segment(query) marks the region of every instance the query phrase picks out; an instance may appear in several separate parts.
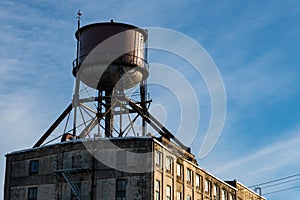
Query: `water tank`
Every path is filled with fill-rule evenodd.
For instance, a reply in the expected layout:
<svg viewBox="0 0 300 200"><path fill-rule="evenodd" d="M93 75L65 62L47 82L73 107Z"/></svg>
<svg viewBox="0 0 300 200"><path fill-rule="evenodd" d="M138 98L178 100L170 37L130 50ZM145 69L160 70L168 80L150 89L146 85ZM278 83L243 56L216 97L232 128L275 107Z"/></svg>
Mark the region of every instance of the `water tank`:
<svg viewBox="0 0 300 200"><path fill-rule="evenodd" d="M127 89L135 86L148 77L148 65L145 57L147 49L145 47L148 36L147 31L131 25L120 23L111 22L109 23L101 23L91 24L80 28L75 34L76 37L79 42L79 55L77 65L75 63L73 70L73 75L78 78L84 83L90 87L100 90L110 90L115 87L118 82L123 89Z"/></svg>

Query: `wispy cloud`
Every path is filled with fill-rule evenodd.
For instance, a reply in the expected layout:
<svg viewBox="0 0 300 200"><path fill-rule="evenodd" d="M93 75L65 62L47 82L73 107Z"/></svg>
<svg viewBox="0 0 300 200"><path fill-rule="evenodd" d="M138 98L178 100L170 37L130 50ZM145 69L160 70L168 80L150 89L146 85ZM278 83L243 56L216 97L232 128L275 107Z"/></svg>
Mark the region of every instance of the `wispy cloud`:
<svg viewBox="0 0 300 200"><path fill-rule="evenodd" d="M244 153L234 158L227 157L226 161L220 166L220 162L215 166L212 164L211 166L213 171L218 175L226 179L236 178L241 181L247 184L254 184L262 182L268 180L275 179L272 177L284 176L291 175L291 173L296 172L300 165L298 158L298 149L300 141L300 129L297 130L285 133L286 137L284 137L278 142L271 143L259 149L253 150L248 153ZM289 166L289 170L285 170Z"/></svg>
<svg viewBox="0 0 300 200"><path fill-rule="evenodd" d="M291 132L283 131L297 126L299 115L298 97L299 63L299 19L300 7L296 1L276 1L272 3L257 1L250 2L228 1L210 1L170 2L164 1L120 2L112 0L102 4L91 1L84 2L76 1L72 3L65 1L4 1L0 2L0 17L1 27L0 56L1 60L0 75L0 91L1 141L11 141L1 143L1 154L20 148L31 146L35 141L70 101L73 79L71 72L71 63L75 55L75 45L74 32L76 28L76 11L82 9L82 24L111 20L130 23L141 26L161 26L183 32L201 43L212 57L221 71L227 91L228 105L226 127L220 141L212 154L208 171L217 172L220 177L235 177L244 180L247 185L257 181L279 176L284 173L299 169L299 163L296 153L300 139L298 130ZM201 119L200 123L206 123L209 119L209 97L204 84L189 78L194 88L200 88L196 95L200 98ZM158 114L162 121L172 119L176 121L176 102L168 102L168 93L153 91L160 103L167 104L166 111ZM283 116L279 122L274 121L260 122L259 114L263 111L265 114L264 119L274 119L274 109L280 115L289 110L288 116ZM172 59L166 64L179 70L184 69L185 63ZM194 152L202 141L198 138L194 145ZM171 123L170 130L179 126L175 123ZM179 84L178 89L184 90L183 86ZM205 124L200 130L205 131ZM174 79L171 84L177 85ZM182 97L187 94L183 90ZM254 126L258 122L261 126Z"/></svg>
<svg viewBox="0 0 300 200"><path fill-rule="evenodd" d="M21 93L4 94L0 94L0 114L1 118L0 129L1 132L0 137L1 144L0 153L0 168L4 170L0 171L1 182L0 180L0 187L3 188L2 181L3 183L4 178L5 160L4 156L5 154L18 149L29 148L33 145L33 141L37 139L45 128L48 121L47 116L43 114L42 110L42 104L38 101L37 97L38 95L33 92L25 91L18 91Z"/></svg>

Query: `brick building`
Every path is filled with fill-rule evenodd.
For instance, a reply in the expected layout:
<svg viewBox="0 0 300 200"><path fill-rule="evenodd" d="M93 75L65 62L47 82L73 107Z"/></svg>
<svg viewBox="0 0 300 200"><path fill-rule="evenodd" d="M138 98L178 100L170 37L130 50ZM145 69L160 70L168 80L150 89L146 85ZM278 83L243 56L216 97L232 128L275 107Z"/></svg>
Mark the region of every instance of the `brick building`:
<svg viewBox="0 0 300 200"><path fill-rule="evenodd" d="M5 200L64 199L70 199L137 200L141 199L148 200L203 200L207 199L224 200L258 200L263 198L236 181L223 181L198 166L194 157L190 152L180 148L163 137L158 138L150 137L130 137L126 138L105 138L94 140L73 140L36 148L13 152L7 155L4 197Z"/></svg>
<svg viewBox="0 0 300 200"><path fill-rule="evenodd" d="M147 80L149 73L149 66L147 62L148 36L148 31L128 24L109 22L92 24L80 27L80 12L78 12L78 29L75 34L77 41L77 54L73 64L72 73L76 79L72 102L42 136L32 148L7 154L4 195L4 200L66 200L70 199L113 200L237 200L253 200L264 199L241 184L235 181L225 182L214 176L198 166L194 155L165 127L147 111L151 101L147 92ZM65 129L61 135L62 142L49 145L42 145L56 128L66 119ZM146 136L147 124L162 137ZM141 125L137 126L141 134L136 133L133 124L138 118ZM131 88L136 88L135 92L128 97L125 91ZM73 123L68 123L71 112L73 113ZM71 131L66 131L67 125L72 126ZM127 137L130 130L134 136ZM88 89L94 90L89 93Z"/></svg>

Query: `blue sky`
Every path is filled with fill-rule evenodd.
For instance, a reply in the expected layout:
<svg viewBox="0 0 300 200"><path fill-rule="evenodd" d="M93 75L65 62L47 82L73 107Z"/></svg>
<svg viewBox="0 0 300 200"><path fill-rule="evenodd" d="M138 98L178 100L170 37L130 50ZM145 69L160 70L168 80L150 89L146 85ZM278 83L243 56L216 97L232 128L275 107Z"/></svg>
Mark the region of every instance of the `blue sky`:
<svg viewBox="0 0 300 200"><path fill-rule="evenodd" d="M3 179L5 154L15 150L31 147L56 118L71 101L74 80L71 74L71 64L75 57L76 43L74 36L76 28L76 13L79 8L83 12L82 24L114 20L118 22L130 23L142 27L161 27L176 30L192 38L204 47L218 67L225 85L227 98L227 114L224 129L218 143L208 156L198 161L199 165L222 179L238 179L245 185L251 185L298 173L300 173L299 147L300 143L300 127L298 122L300 117L300 93L299 89L300 71L299 61L300 53L300 1L287 0L261 1L257 0L247 1L230 0L226 1L129 1L51 1L35 0L27 1L19 0L14 1L2 0L0 4L0 57L1 61L0 72L0 142L0 179ZM207 92L199 91L201 113L200 132L206 128L209 116L209 100ZM288 191L265 196L273 200L285 199L285 195L289 195L289 199L299 199L300 188ZM164 62L173 68L173 61L153 53L149 55L149 62ZM281 187L263 189L263 193L300 185L300 181L296 181ZM159 101L162 105L169 100L158 92L153 92L153 101ZM193 151L196 155L202 139L201 135L193 143ZM169 125L175 124L178 117L168 117ZM179 67L176 61L174 68Z"/></svg>

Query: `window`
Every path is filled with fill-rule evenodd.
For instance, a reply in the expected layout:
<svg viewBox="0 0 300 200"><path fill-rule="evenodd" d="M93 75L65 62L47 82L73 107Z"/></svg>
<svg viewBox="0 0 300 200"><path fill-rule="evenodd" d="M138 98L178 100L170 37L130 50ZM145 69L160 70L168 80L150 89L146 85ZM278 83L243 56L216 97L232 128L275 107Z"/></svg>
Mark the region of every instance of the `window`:
<svg viewBox="0 0 300 200"><path fill-rule="evenodd" d="M72 158L72 168L82 168L82 159L81 155L73 155Z"/></svg>
<svg viewBox="0 0 300 200"><path fill-rule="evenodd" d="M117 163L118 165L127 164L127 152L123 150L119 150L121 151L117 151Z"/></svg>
<svg viewBox="0 0 300 200"><path fill-rule="evenodd" d="M189 169L187 169L187 182L191 184L192 182L192 177L193 175L191 170Z"/></svg>
<svg viewBox="0 0 300 200"><path fill-rule="evenodd" d="M223 189L222 190L222 198L221 196L222 200L227 200L227 191Z"/></svg>
<svg viewBox="0 0 300 200"><path fill-rule="evenodd" d="M182 165L178 163L177 164L177 177L181 177L182 171Z"/></svg>
<svg viewBox="0 0 300 200"><path fill-rule="evenodd" d="M117 179L116 182L116 200L126 200L126 180L124 179Z"/></svg>
<svg viewBox="0 0 300 200"><path fill-rule="evenodd" d="M39 162L39 160L31 160L30 163L29 170L29 174L38 174Z"/></svg>
<svg viewBox="0 0 300 200"><path fill-rule="evenodd" d="M219 195L219 186L215 185L213 187L213 193L214 197L218 197Z"/></svg>
<svg viewBox="0 0 300 200"><path fill-rule="evenodd" d="M155 160L156 166L161 167L162 165L162 153L160 151L156 151L155 158Z"/></svg>
<svg viewBox="0 0 300 200"><path fill-rule="evenodd" d="M210 181L206 179L205 180L205 192L209 193L210 191Z"/></svg>
<svg viewBox="0 0 300 200"><path fill-rule="evenodd" d="M177 190L177 200L182 200L181 193L182 192L178 192Z"/></svg>
<svg viewBox="0 0 300 200"><path fill-rule="evenodd" d="M166 200L171 200L171 186L167 186L166 189Z"/></svg>
<svg viewBox="0 0 300 200"><path fill-rule="evenodd" d="M234 195L230 193L229 196L229 200L235 200L235 199Z"/></svg>
<svg viewBox="0 0 300 200"><path fill-rule="evenodd" d="M37 187L32 187L28 188L28 200L37 200L37 194L38 190L37 192Z"/></svg>
<svg viewBox="0 0 300 200"><path fill-rule="evenodd" d="M201 183L201 176L197 174L196 175L196 189L200 189Z"/></svg>
<svg viewBox="0 0 300 200"><path fill-rule="evenodd" d="M160 181L156 180L155 185L155 200L160 200Z"/></svg>
<svg viewBox="0 0 300 200"><path fill-rule="evenodd" d="M173 160L172 157L167 157L166 160L166 171L170 173L172 173L173 169L172 171L173 164Z"/></svg>
<svg viewBox="0 0 300 200"><path fill-rule="evenodd" d="M187 200L192 200L191 196L188 195L186 199Z"/></svg>

